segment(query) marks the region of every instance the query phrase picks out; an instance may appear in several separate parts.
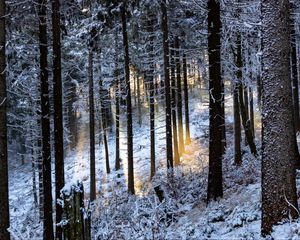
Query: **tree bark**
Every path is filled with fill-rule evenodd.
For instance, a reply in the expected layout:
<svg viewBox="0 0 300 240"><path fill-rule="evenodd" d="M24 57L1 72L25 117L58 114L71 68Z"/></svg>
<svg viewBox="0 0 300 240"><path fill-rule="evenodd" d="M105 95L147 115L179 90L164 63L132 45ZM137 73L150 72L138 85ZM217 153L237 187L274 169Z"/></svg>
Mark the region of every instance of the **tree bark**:
<svg viewBox="0 0 300 240"><path fill-rule="evenodd" d="M58 200L60 197L60 192L64 185L64 157L63 124L62 87L61 59L61 50L60 11L60 4L59 0L52 0L52 22L53 44L53 77L54 107L54 140L55 162L55 182L56 204L56 223L59 223L62 219L62 207L58 204ZM62 239L62 231L61 227L56 227L56 239Z"/></svg>
<svg viewBox="0 0 300 240"><path fill-rule="evenodd" d="M183 58L183 69L184 87L184 97L185 115L185 144L188 145L190 144L191 140L190 133L189 108L189 98L188 87L187 70L187 65L186 56L184 53ZM200 89L201 87L201 82L199 82L200 84Z"/></svg>
<svg viewBox="0 0 300 240"><path fill-rule="evenodd" d="M170 83L169 68L170 70L169 57L169 35L168 24L167 5L166 0L162 0L161 3L161 13L162 11L161 20L161 25L163 36L163 51L164 73L164 94L165 98L166 118L166 138L167 160L167 167L172 169L173 165L172 140L172 135L171 104Z"/></svg>
<svg viewBox="0 0 300 240"><path fill-rule="evenodd" d="M298 77L298 72L297 53L296 35L295 28L295 20L290 17L291 19L291 46L291 65L292 85L293 101L294 111L294 115L295 131L298 132L300 131L300 127L299 110L299 96ZM293 4L291 4L291 10L294 10Z"/></svg>
<svg viewBox="0 0 300 240"><path fill-rule="evenodd" d="M99 89L100 107L100 112L101 118L100 129L102 129L103 136L103 140L105 152L105 155L106 171L108 175L110 172L109 154L107 136L107 131L108 123L107 125L108 119L108 113L107 104L105 103L105 99L109 93L103 89L102 79L101 72L101 67L100 65L100 70Z"/></svg>
<svg viewBox="0 0 300 240"><path fill-rule="evenodd" d="M10 225L9 216L9 204L8 173L8 167L7 144L7 110L6 79L6 58L5 54L6 36L5 20L6 12L6 7L5 0L1 0L0 3L0 170L1 168L0 175L0 210L1 214L0 221L0 239L6 240L10 240L10 235L7 229L8 229Z"/></svg>
<svg viewBox="0 0 300 240"><path fill-rule="evenodd" d="M115 169L117 172L120 168L120 83L119 79L118 62L118 31L116 28L115 35L115 71L114 73L116 82L115 89L116 109L116 114L115 119L116 123L115 142L116 140L115 147L115 152L116 150L115 157Z"/></svg>
<svg viewBox="0 0 300 240"><path fill-rule="evenodd" d="M255 138L255 134L254 117L254 102L253 93L252 86L250 86L249 89L249 105L250 121L251 129L253 137L254 140Z"/></svg>
<svg viewBox="0 0 300 240"><path fill-rule="evenodd" d="M222 90L221 67L221 58L220 54L221 46L221 36L220 3L215 0L208 0L208 46L209 68L209 92L210 90L209 99L209 142L209 170L208 179L207 202L211 201L223 196L222 164L223 146L222 142L223 134L223 130L222 126L223 122L222 117L222 105L223 99Z"/></svg>
<svg viewBox="0 0 300 240"><path fill-rule="evenodd" d="M92 49L89 49L88 59L89 63L88 70L89 76L89 122L90 142L90 197L91 201L95 200L96 198L96 179L95 158L95 115L94 96L94 89L93 68L93 54Z"/></svg>
<svg viewBox="0 0 300 240"><path fill-rule="evenodd" d="M127 140L128 174L128 192L132 194L135 194L134 183L134 173L133 152L133 143L132 122L132 110L130 82L130 72L129 65L130 61L129 56L129 48L128 41L127 28L127 24L126 7L124 2L121 9L122 27L123 40L124 54L125 74L126 90L126 96L127 118Z"/></svg>
<svg viewBox="0 0 300 240"><path fill-rule="evenodd" d="M240 165L242 161L241 150L241 122L240 118L239 101L239 94L238 83L235 82L234 85L233 101L234 121L234 162L236 165Z"/></svg>
<svg viewBox="0 0 300 240"><path fill-rule="evenodd" d="M179 38L177 35L175 38L175 51L176 69L176 73L177 93L177 102L178 122L178 138L179 152L179 156L180 156L184 153L185 149L184 144L183 127L182 114L182 96L181 77L181 73L180 54L180 45ZM176 165L180 164L180 160L179 162L175 162Z"/></svg>
<svg viewBox="0 0 300 240"><path fill-rule="evenodd" d="M179 165L180 161L179 151L178 142L177 126L176 109L176 85L175 66L175 50L174 52L175 47L172 43L172 50L170 51L171 65L171 97L172 115L172 119L173 137L173 141L174 157L174 161L175 165Z"/></svg>
<svg viewBox="0 0 300 240"><path fill-rule="evenodd" d="M147 29L149 36L149 45L147 49L149 62L149 68L147 72L146 70L146 80L149 85L150 111L150 165L151 163L150 172L150 178L152 178L155 174L155 170L156 166L155 161L155 103L154 99L155 95L154 76L154 71L155 67L154 60L155 55L154 54L154 46L155 36L153 35L156 16L151 12L149 12L147 18L148 18L147 23Z"/></svg>
<svg viewBox="0 0 300 240"><path fill-rule="evenodd" d="M51 173L51 158L50 135L50 121L49 100L49 96L48 69L48 65L47 58L48 54L47 43L47 34L46 11L46 0L39 0L38 3L39 32L40 56L40 69L41 91L41 108L42 116L41 120L42 134L42 148L43 170L43 204L44 206L43 211L43 224L44 222L43 236L45 240L50 240L54 238L52 212L53 212L52 205L52 196Z"/></svg>
<svg viewBox="0 0 300 240"><path fill-rule="evenodd" d="M262 98L262 221L261 230L263 236L270 234L274 225L285 219L297 218L298 207L296 190L295 169L295 165L298 154L295 150L295 140L293 103L290 76L290 25L289 0L284 0L279 2L275 0L262 0L262 31L263 51L262 60L263 64L262 79L262 87L263 91Z"/></svg>

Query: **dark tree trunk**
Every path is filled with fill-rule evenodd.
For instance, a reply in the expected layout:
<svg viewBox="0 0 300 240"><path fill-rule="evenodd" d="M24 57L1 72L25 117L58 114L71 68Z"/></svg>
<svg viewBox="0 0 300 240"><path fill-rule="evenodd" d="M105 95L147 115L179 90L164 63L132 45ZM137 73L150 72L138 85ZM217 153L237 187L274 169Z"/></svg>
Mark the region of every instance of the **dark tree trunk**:
<svg viewBox="0 0 300 240"><path fill-rule="evenodd" d="M109 93L105 90L103 89L101 71L101 66L100 69L100 74L99 85L100 111L101 118L100 129L102 128L103 137L103 141L105 150L105 155L106 171L108 175L110 173L109 154L107 136L107 131L108 123L107 125L108 119L108 107L105 101L105 98L107 98Z"/></svg>
<svg viewBox="0 0 300 240"><path fill-rule="evenodd" d="M236 165L240 165L242 161L241 152L241 122L240 118L239 101L239 96L238 83L234 83L233 103L234 119L234 162Z"/></svg>
<svg viewBox="0 0 300 240"><path fill-rule="evenodd" d="M295 131L298 132L300 131L300 127L299 110L299 96L298 77L298 72L297 53L296 35L295 28L295 20L291 18L291 64L292 86L293 92L292 90L293 95L293 99L294 113ZM294 10L293 4L291 4L291 10Z"/></svg>
<svg viewBox="0 0 300 240"><path fill-rule="evenodd" d="M115 89L116 109L115 121L116 121L115 140L116 141L115 146L115 170L119 170L120 168L120 84L119 80L118 61L118 32L116 29L115 36L115 71L114 73L116 82Z"/></svg>
<svg viewBox="0 0 300 240"><path fill-rule="evenodd" d="M52 196L51 173L51 158L50 137L49 98L49 94L48 71L47 54L48 56L47 41L47 35L46 12L46 0L39 0L38 3L39 32L40 56L40 69L41 91L41 109L42 117L41 121L42 131L42 141L43 181L43 206L44 204L43 213L43 224L44 222L43 236L45 240L50 240L54 238L53 226L52 211L53 213L52 204Z"/></svg>
<svg viewBox="0 0 300 240"><path fill-rule="evenodd" d="M39 126L38 131L39 138L38 139L38 151L37 155L38 161L38 172L39 190L39 209L40 219L42 222L44 214L43 213L44 209L43 198L43 167L42 148L42 143L41 124L41 112L38 112L37 126ZM39 106L40 104L40 100L38 104Z"/></svg>
<svg viewBox="0 0 300 240"><path fill-rule="evenodd" d="M59 0L52 0L52 22L53 44L53 77L54 106L54 139L55 161L55 182L56 204L56 223L59 223L62 219L62 209L58 203L58 199L60 198L60 192L64 185L64 152L63 129L63 122L62 89L62 85L61 62L61 48L60 15L60 4ZM61 227L56 227L56 239L62 239L62 231Z"/></svg>
<svg viewBox="0 0 300 240"><path fill-rule="evenodd" d="M7 229L8 229L10 224L9 217L9 208L8 185L8 169L7 146L7 123L6 96L6 75L5 71L6 67L5 52L6 39L5 34L6 34L5 27L5 21L6 11L5 0L1 0L0 3L0 170L1 168L0 175L0 211L1 215L0 220L0 239L6 240L10 240L10 235Z"/></svg>
<svg viewBox="0 0 300 240"><path fill-rule="evenodd" d="M161 5L162 16L161 17L161 25L163 36L163 44L164 78L164 85L166 116L166 138L167 160L167 167L172 169L173 165L172 141L172 135L171 104L170 83L169 68L170 70L169 57L169 39L168 20L167 9L166 0L162 0Z"/></svg>
<svg viewBox="0 0 300 240"><path fill-rule="evenodd" d="M225 97L224 84L224 80L222 80L222 86L221 90L222 94L222 101L221 116L222 126L221 124L222 128L222 153L224 156L226 149L227 145L226 138L226 130L225 113Z"/></svg>
<svg viewBox="0 0 300 240"><path fill-rule="evenodd" d="M176 72L177 92L177 102L178 122L178 138L179 152L179 156L180 156L184 153L185 149L184 144L183 127L182 114L182 96L181 77L181 72L180 53L180 45L179 38L177 35L175 38L175 50L176 68ZM176 165L181 163L179 162L175 162Z"/></svg>
<svg viewBox="0 0 300 240"><path fill-rule="evenodd" d="M295 166L296 160L299 156L295 146L295 139L294 118L292 92L290 85L290 24L289 1L285 0L280 2L273 0L262 0L262 34L263 48L262 63L263 61L262 84L263 91L262 98L262 220L261 231L264 236L271 233L273 226L285 219L298 218L298 209L295 174Z"/></svg>
<svg viewBox="0 0 300 240"><path fill-rule="evenodd" d="M149 85L149 94L150 102L149 100L150 108L150 162L151 164L150 175L151 179L155 174L155 170L156 166L155 161L155 103L154 99L155 95L154 76L154 72L155 68L154 59L155 55L154 54L154 46L155 36L153 35L156 16L154 14L150 13L149 13L147 17L148 17L147 24L147 30L149 34L149 45L147 49L149 61L149 68L147 72L146 70L146 81Z"/></svg>
<svg viewBox="0 0 300 240"><path fill-rule="evenodd" d="M137 96L138 100L137 98L138 110L138 121L140 127L142 124L142 120L141 105L141 98L140 83L140 76L139 69L137 69Z"/></svg>
<svg viewBox="0 0 300 240"><path fill-rule="evenodd" d="M116 105L116 117L115 115L116 121L116 142L116 151L115 156L116 154L115 163L115 169L118 170L120 169L120 97L119 99L120 91L119 80L117 76L116 81L115 91Z"/></svg>
<svg viewBox="0 0 300 240"><path fill-rule="evenodd" d="M95 155L95 115L94 108L95 110L94 103L94 89L93 68L93 53L91 48L89 51L88 59L89 63L88 69L89 77L88 75L89 81L89 122L90 142L90 200L92 201L96 199L96 182Z"/></svg>
<svg viewBox="0 0 300 240"><path fill-rule="evenodd" d="M249 122L249 126L251 130L251 125L249 117L249 100L247 83L246 82L242 80L243 84L243 101L245 109L244 111L246 115L246 120L248 124ZM245 139L245 144L246 146L248 145L247 136ZM242 110L243 112L243 109Z"/></svg>
<svg viewBox="0 0 300 240"><path fill-rule="evenodd" d="M176 166L177 165L180 164L180 160L178 144L177 126L176 109L176 85L175 66L175 53L174 49L175 47L173 44L172 49L170 52L171 64L171 100L172 112L172 116L173 140L174 158L174 162Z"/></svg>
<svg viewBox="0 0 300 240"><path fill-rule="evenodd" d="M249 89L249 103L250 119L250 123L253 136L254 140L255 138L255 133L254 118L254 104L253 93L252 86L250 86Z"/></svg>
<svg viewBox="0 0 300 240"><path fill-rule="evenodd" d="M184 53L183 58L183 67L184 93L184 97L185 115L185 143L186 145L190 144L191 140L190 136L190 132L189 115L189 99L188 86L187 71L187 67L186 56ZM201 81L200 84L201 86Z"/></svg>
<svg viewBox="0 0 300 240"><path fill-rule="evenodd" d="M105 151L106 167L106 171L108 175L110 172L109 156L108 142L107 137L107 132L106 128L107 128L105 124L104 125L102 121L103 135L103 136Z"/></svg>
<svg viewBox="0 0 300 240"><path fill-rule="evenodd" d="M215 0L208 0L208 45L209 67L209 88L210 94L209 108L210 106L209 115L209 138L210 142L209 147L209 172L208 179L207 202L211 201L223 196L222 166L223 145L222 143L223 133L222 107L223 101L221 71L221 58L220 54L221 46L221 38L220 3Z"/></svg>
<svg viewBox="0 0 300 240"><path fill-rule="evenodd" d="M128 40L127 29L127 25L126 6L123 5L121 9L122 25L123 42L124 52L125 75L126 89L126 95L127 117L127 144L128 166L128 192L132 194L135 194L134 183L134 173L133 152L133 143L132 122L132 111L130 83L130 74L129 63L130 65L129 52Z"/></svg>

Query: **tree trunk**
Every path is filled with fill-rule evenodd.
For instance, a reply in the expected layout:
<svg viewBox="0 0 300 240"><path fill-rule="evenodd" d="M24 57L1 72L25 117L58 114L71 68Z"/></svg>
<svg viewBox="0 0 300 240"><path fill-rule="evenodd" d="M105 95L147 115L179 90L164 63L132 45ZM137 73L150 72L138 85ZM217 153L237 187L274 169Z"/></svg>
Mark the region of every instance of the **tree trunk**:
<svg viewBox="0 0 300 240"><path fill-rule="evenodd" d="M187 71L187 67L186 56L184 53L183 58L183 68L184 86L184 97L185 115L185 144L188 145L189 145L191 141L190 134L189 114L189 101L188 86ZM199 82L200 84L201 87L201 82ZM200 94L201 96L201 93Z"/></svg>
<svg viewBox="0 0 300 240"><path fill-rule="evenodd" d="M64 152L63 129L63 121L62 86L61 61L61 48L60 15L60 4L59 0L52 0L52 22L53 44L53 76L54 108L54 140L55 162L55 182L56 204L56 223L59 223L62 219L62 208L58 205L58 200L60 197L60 192L64 185ZM56 239L62 239L62 231L61 227L56 227Z"/></svg>
<svg viewBox="0 0 300 240"><path fill-rule="evenodd" d="M115 144L115 152L116 150L115 157L115 169L117 172L120 168L120 84L119 80L118 61L118 32L116 28L115 35L115 71L114 73L116 82L115 89L116 109L116 114L115 118L116 123L115 138L116 143Z"/></svg>
<svg viewBox="0 0 300 240"><path fill-rule="evenodd" d="M119 99L120 91L119 80L117 76L116 80L116 84L115 88L116 88L115 92L116 104L116 117L115 115L116 121L116 137L116 148L115 151L116 149L115 157L116 155L115 162L115 169L117 172L120 168L120 97Z"/></svg>
<svg viewBox="0 0 300 240"><path fill-rule="evenodd" d="M289 0L284 0L280 2L273 0L262 0L262 28L263 54L262 60L263 64L262 81L263 92L262 99L262 220L261 231L264 236L271 233L273 226L285 219L298 218L298 207L296 190L295 169L295 165L298 154L295 150L295 140L293 103L290 77L290 27Z"/></svg>
<svg viewBox="0 0 300 240"><path fill-rule="evenodd" d="M251 129L251 125L249 117L249 100L247 83L246 82L242 80L243 84L243 94L242 92L243 97L243 101L245 109L244 111L246 115L246 121L249 122L250 129ZM248 145L247 136L245 139L245 146L247 146ZM244 110L242 109L241 109L242 111Z"/></svg>
<svg viewBox="0 0 300 240"><path fill-rule="evenodd" d="M209 68L209 89L210 93L209 110L209 164L208 187L207 192L207 202L213 199L214 200L223 196L222 165L223 146L222 142L223 134L223 130L222 126L223 122L222 117L222 103L223 99L222 92L221 65L221 58L220 54L221 46L221 38L220 3L215 0L208 0L208 46Z"/></svg>
<svg viewBox="0 0 300 240"><path fill-rule="evenodd" d="M250 120L251 130L253 135L253 139L255 139L255 133L254 118L254 104L253 93L252 86L250 86L249 89L249 106L250 116Z"/></svg>
<svg viewBox="0 0 300 240"><path fill-rule="evenodd" d="M44 226L43 235L44 239L50 240L54 238L53 228L52 209L52 196L51 173L51 159L50 136L49 100L48 77L48 68L47 57L48 53L47 44L47 35L46 12L46 0L39 0L38 3L39 30L40 58L40 69L41 91L41 107L42 117L41 121L42 133L42 142L43 180L43 206L44 204L43 213L44 217L43 220Z"/></svg>
<svg viewBox="0 0 300 240"><path fill-rule="evenodd" d="M166 0L162 0L161 5L161 9L162 13L161 18L161 25L163 36L163 51L164 73L164 93L165 97L166 119L166 138L167 160L167 167L172 169L173 165L172 141L172 134L171 105L170 84L170 80L169 71L170 67L169 60L169 35L168 24L167 5Z"/></svg>
<svg viewBox="0 0 300 240"><path fill-rule="evenodd" d="M247 142L249 145L250 150L253 155L256 156L257 154L256 146L254 142L254 139L250 123L245 105L243 96L244 94L244 89L242 81L243 77L242 76L242 69L243 65L242 54L242 49L241 38L240 33L238 33L237 42L237 50L236 61L236 65L238 69L236 75L237 73L237 79L238 89L239 95L238 93L239 99L239 108L241 116L243 126L245 133L245 138Z"/></svg>
<svg viewBox="0 0 300 240"><path fill-rule="evenodd" d="M292 90L293 95L293 99L294 113L295 131L298 132L300 131L300 127L299 110L299 97L298 78L298 73L297 54L296 34L295 29L295 20L291 18L291 64L292 86L293 92ZM291 10L294 10L293 4L291 4Z"/></svg>
<svg viewBox="0 0 300 240"><path fill-rule="evenodd" d="M176 72L177 92L177 102L178 122L178 138L179 152L179 156L180 156L184 153L185 149L184 144L183 127L182 114L182 96L181 77L181 73L180 54L180 47L179 38L177 35L175 38L175 50L176 68ZM180 162L176 163L175 161L176 166L178 164L180 164Z"/></svg>
<svg viewBox="0 0 300 240"><path fill-rule="evenodd" d="M33 130L33 126L30 126L31 130L30 128L31 149L32 165L31 163L32 175L32 183L33 189L32 187L34 202L35 207L38 207L38 199L36 183L37 183L36 178L36 168L38 160L37 156L36 151L35 152L36 147L34 143L34 137ZM32 101L29 103L32 104L31 106L33 106L33 104ZM33 118L35 117L33 116L32 116Z"/></svg>
<svg viewBox="0 0 300 240"><path fill-rule="evenodd" d="M108 123L107 125L108 119L108 113L107 104L105 103L105 99L109 93L103 89L101 71L101 64L100 66L100 70L99 89L100 107L100 112L101 118L100 129L102 129L103 136L103 140L105 151L105 155L106 171L108 175L110 173L109 154L107 136L107 129Z"/></svg>
<svg viewBox="0 0 300 240"><path fill-rule="evenodd" d="M240 117L239 102L239 98L238 83L234 83L233 103L234 119L234 162L236 165L240 165L242 161L241 152L241 122Z"/></svg>
<svg viewBox="0 0 300 240"><path fill-rule="evenodd" d="M0 170L1 168L0 175L0 211L1 215L0 220L0 239L6 240L10 240L10 235L7 229L9 228L10 224L9 218L9 214L8 177L8 167L7 144L7 104L6 97L7 99L6 90L6 59L5 52L6 38L5 21L6 11L5 0L1 0L0 3Z"/></svg>
<svg viewBox="0 0 300 240"><path fill-rule="evenodd" d="M96 199L96 182L95 155L95 115L94 108L95 110L94 103L94 94L93 63L93 53L91 48L89 51L88 58L89 64L88 68L89 78L89 122L90 142L90 200L92 201Z"/></svg>
<svg viewBox="0 0 300 240"><path fill-rule="evenodd" d="M129 66L130 62L129 57L129 46L128 44L127 25L126 6L124 2L121 9L122 25L123 42L124 52L125 76L126 88L126 95L127 117L127 144L128 166L128 192L132 194L135 194L134 183L134 173L133 152L133 143L132 122L132 112L131 99L130 78L130 71Z"/></svg>
<svg viewBox="0 0 300 240"><path fill-rule="evenodd" d="M176 109L176 85L175 66L175 50L174 52L175 47L173 44L172 49L170 52L171 64L171 96L172 116L172 120L173 126L172 124L173 132L173 139L174 157L174 161L175 165L179 165L180 164L180 160L178 144L177 126Z"/></svg>
<svg viewBox="0 0 300 240"><path fill-rule="evenodd" d="M152 13L150 12L147 17L148 17L147 24L147 30L149 34L149 44L147 48L149 63L149 68L147 72L146 70L146 81L149 85L149 94L150 102L149 100L150 108L150 162L151 166L150 173L150 178L152 178L155 174L155 170L156 166L155 161L155 103L154 99L155 95L154 76L154 72L155 68L154 59L155 55L154 54L154 45L155 37L153 34L154 30L154 26L156 22L155 20L156 16Z"/></svg>

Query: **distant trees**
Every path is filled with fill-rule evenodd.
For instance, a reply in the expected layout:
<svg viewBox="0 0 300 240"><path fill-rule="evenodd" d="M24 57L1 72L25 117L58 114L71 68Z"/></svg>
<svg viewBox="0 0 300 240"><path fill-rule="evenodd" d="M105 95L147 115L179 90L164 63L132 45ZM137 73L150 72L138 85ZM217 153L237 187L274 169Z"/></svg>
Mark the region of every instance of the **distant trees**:
<svg viewBox="0 0 300 240"><path fill-rule="evenodd" d="M262 61L263 65L262 70L262 87L263 91L262 98L262 223L261 228L263 236L269 234L272 230L273 226L283 220L298 217L298 207L296 190L295 171L295 166L298 155L295 149L295 138L292 94L290 76L290 23L289 0L284 0L279 3L274 0L262 0L262 40L263 50Z"/></svg>
<svg viewBox="0 0 300 240"><path fill-rule="evenodd" d="M7 105L6 82L6 57L5 53L6 39L6 20L5 22L6 14L6 7L5 0L1 0L0 3L0 170L0 211L1 215L0 220L0 239L6 240L10 240L10 235L8 229L10 225L9 214L9 209L8 186L8 172L7 137Z"/></svg>
<svg viewBox="0 0 300 240"><path fill-rule="evenodd" d="M203 4L198 10L194 1L166 0L114 1L83 1L35 0L35 7L25 4L24 11L37 20L34 9L37 5L39 31L28 24L23 28L15 25L13 31L6 31L11 41L5 39L5 16L14 16L15 9L24 7L16 1L8 8L11 13L5 13L5 0L0 0L0 201L0 239L10 239L7 230L9 226L7 152L7 125L21 155L21 163L25 165L30 158L31 164L34 203L38 204L36 177L40 180L40 213L44 228L44 239L54 239L53 218L56 213L56 225L62 221L63 215L58 203L60 192L64 185L64 147L75 148L88 142L89 148L83 153L89 161L90 201L97 199L98 159L96 137L104 144L106 173L116 170L119 183L123 165L121 159L125 147L127 151L128 183L128 194L135 194L135 180L134 169L139 163L134 161L135 152L147 147L149 155L144 158L151 179L155 179L156 169L162 166L160 158L166 151L166 158L162 158L168 171L180 164L199 141L198 137L205 139L207 135L197 135L191 147L185 146L192 142L192 129L197 129L194 112L191 124L190 112L199 111L206 116L207 112L203 108L209 96L209 164L207 196L207 203L223 196L222 161L226 149L225 110L233 103L234 156L230 150L225 155L230 156L236 165L242 165L243 153L248 151L244 146L244 141L255 158L261 153L255 144L255 96L259 107L262 93L262 211L262 233L268 234L274 224L290 216L295 217L298 208L295 184L295 162L300 160L298 152L295 133L299 128L299 112L296 32L296 27L289 28L290 21L295 21L289 12L288 1L262 0L263 25L260 24L260 3L256 2L248 6L245 1L232 1L233 5L229 6L218 0L207 0L207 9ZM53 209L51 174L55 173L55 213ZM53 64L47 64L49 40L54 40L49 52L53 54ZM193 86L193 99L202 109L191 109L196 104L189 100L189 90ZM264 68L260 66L261 25L262 27L263 58ZM48 34L47 26L52 8L52 35ZM84 136L79 135L75 124L84 124ZM252 23L246 18L247 10L257 17ZM6 94L12 92L11 106L7 107ZM57 225L55 238L62 239L61 229ZM55 171L51 171L51 156L55 156ZM224 97L229 90L233 93L233 99ZM145 139L146 144L140 142L139 136L146 134ZM227 124L231 128L231 119L226 116ZM5 46L10 47L5 58ZM6 59L11 70L7 72ZM209 82L206 76L207 68L209 72ZM269 25L270 20L274 24L275 28ZM208 9L208 19L204 13ZM53 77L53 85L48 76ZM149 120L142 119L144 114ZM134 127L138 127L136 136ZM115 178L106 178L109 182ZM115 161L113 169L110 164Z"/></svg>

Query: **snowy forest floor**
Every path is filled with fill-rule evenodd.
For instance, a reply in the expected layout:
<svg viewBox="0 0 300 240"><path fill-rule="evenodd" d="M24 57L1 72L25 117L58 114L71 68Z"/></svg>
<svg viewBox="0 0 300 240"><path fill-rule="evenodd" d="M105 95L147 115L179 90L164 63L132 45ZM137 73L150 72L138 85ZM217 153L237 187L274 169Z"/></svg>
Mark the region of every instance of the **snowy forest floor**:
<svg viewBox="0 0 300 240"><path fill-rule="evenodd" d="M240 167L233 165L232 120L232 100L230 95L226 101L227 150L223 162L224 198L206 205L206 195L208 164L208 100L204 98L200 102L198 90L193 90L190 99L191 133L192 143L186 147L186 151L181 160L181 166L174 168L173 177L167 177L165 161L164 115L156 110L156 150L157 172L154 178L150 183L150 160L149 115L145 107L143 111L143 123L141 127L137 125L137 119L134 119L134 152L136 196L128 196L126 184L127 174L126 151L126 126L122 125L121 136L121 147L122 169L118 172L114 171L114 134L110 134L109 142L111 173L108 177L105 168L103 145L98 144L96 149L97 185L97 199L92 206L92 232L95 239L168 239L172 240L187 239L260 239L261 208L260 179L260 161L250 154L247 147L243 147L243 162ZM39 220L38 208L34 206L32 188L32 175L30 159L26 159L26 163L22 166L15 158L11 157L9 168L9 173L11 228L12 239L41 239L42 233L42 226ZM83 181L86 200L89 195L89 144L88 119L86 114L82 113L79 130L78 143L75 149L66 152L65 177L67 185L77 181ZM273 239L300 239L300 221L290 221L274 228L272 235ZM166 200L161 203L155 195L154 187L159 185L164 192ZM297 175L298 194L300 191L300 171ZM257 141L258 147L261 142ZM122 123L126 121L121 118Z"/></svg>

